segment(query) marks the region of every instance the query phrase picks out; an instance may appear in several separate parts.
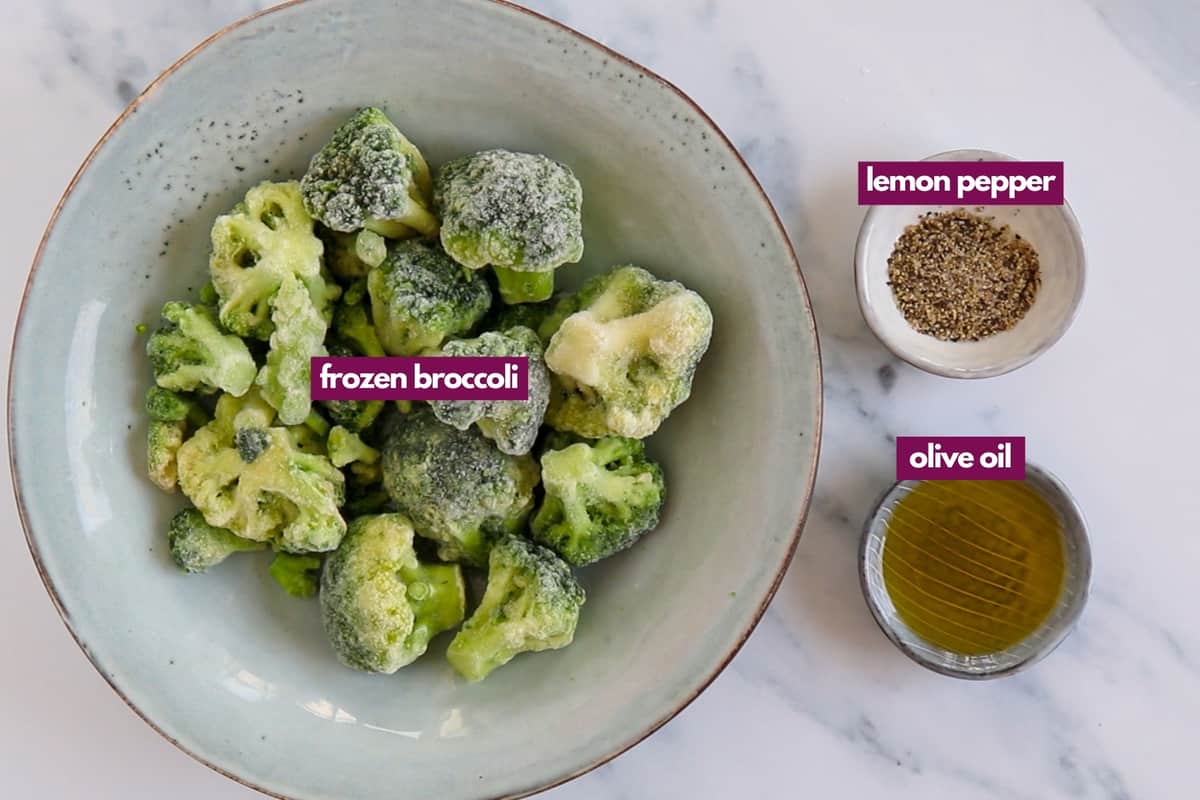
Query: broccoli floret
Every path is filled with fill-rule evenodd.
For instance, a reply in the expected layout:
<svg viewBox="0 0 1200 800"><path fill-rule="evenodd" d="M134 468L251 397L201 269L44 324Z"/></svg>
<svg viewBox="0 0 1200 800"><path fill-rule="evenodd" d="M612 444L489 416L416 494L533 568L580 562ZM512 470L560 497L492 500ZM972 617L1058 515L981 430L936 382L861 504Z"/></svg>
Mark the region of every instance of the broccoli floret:
<svg viewBox="0 0 1200 800"><path fill-rule="evenodd" d="M237 396L245 394L253 381L256 368L253 358L244 342L238 336L222 333L213 312L209 307L169 301L162 309L163 325L147 340L146 351L152 365L157 385L166 389L209 393L219 390Z"/></svg>
<svg viewBox="0 0 1200 800"><path fill-rule="evenodd" d="M349 233L364 228L391 238L401 238L415 231L429 236L438 232L438 221L429 211L430 174L427 164L418 150L378 108L362 108L335 131L330 141L313 157L300 185L306 208L310 214L332 230Z"/></svg>
<svg viewBox="0 0 1200 800"><path fill-rule="evenodd" d="M537 333L544 347L562 320L553 323L549 322L558 308L558 303L568 296L560 293L548 300L536 303L526 303L515 305L501 305L495 310L493 315L485 324L486 330L504 331L514 327L526 327ZM546 335L542 335L542 327L553 324Z"/></svg>
<svg viewBox="0 0 1200 800"><path fill-rule="evenodd" d="M148 422L147 435L147 475L153 483L165 492L174 492L178 482L177 454L186 437L187 426L185 421L168 421L153 419Z"/></svg>
<svg viewBox="0 0 1200 800"><path fill-rule="evenodd" d="M413 548L413 529L410 521L398 513L355 518L341 546L327 560L321 577L320 602L324 627L339 661L354 669L390 674L421 656L434 636L459 624L465 616L465 587L460 567L453 564L420 563Z"/></svg>
<svg viewBox="0 0 1200 800"><path fill-rule="evenodd" d="M265 544L242 538L225 529L209 524L196 508L185 508L173 517L168 528L168 540L171 557L178 566L189 573L201 573L223 561L236 552L263 550Z"/></svg>
<svg viewBox="0 0 1200 800"><path fill-rule="evenodd" d="M353 234L349 234L323 229L321 235L325 250L324 255L326 264L332 274L342 281L349 282L365 277L370 268L379 265L387 255L386 239L371 231L361 231Z"/></svg>
<svg viewBox="0 0 1200 800"><path fill-rule="evenodd" d="M549 373L543 361L541 341L531 329L516 327L502 332L487 332L474 339L451 340L442 347L441 354L447 356L523 356L528 358L528 399L524 401L512 400L487 401L477 400L431 401L431 408L439 420L463 431L474 423L486 437L493 440L502 452L513 455L521 455L530 452L536 439L548 403L549 389Z"/></svg>
<svg viewBox="0 0 1200 800"><path fill-rule="evenodd" d="M327 444L330 459L335 466L343 467L354 462L360 462L366 464L375 464L378 460L381 453L363 442L357 433L352 432L340 426L334 426L329 433Z"/></svg>
<svg viewBox="0 0 1200 800"><path fill-rule="evenodd" d="M576 295L563 303L564 318L546 349L545 362L554 375L546 421L550 426L592 438L611 434L642 439L653 433L674 408L689 397L694 371L710 341L713 315L701 296L675 282L661 281L639 267L625 266L589 280Z"/></svg>
<svg viewBox="0 0 1200 800"><path fill-rule="evenodd" d="M263 396L278 412L280 420L287 425L302 424L312 409L310 390L310 357L327 355L327 351L323 343L327 328L325 319L313 304L304 286L293 276L287 274L270 302L274 327L265 364L259 372L255 382L259 386Z"/></svg>
<svg viewBox="0 0 1200 800"><path fill-rule="evenodd" d="M253 462L269 448L272 441L265 428L254 427L238 429L234 431L234 447L242 461L248 464Z"/></svg>
<svg viewBox="0 0 1200 800"><path fill-rule="evenodd" d="M340 290L324 278L321 267L322 241L313 233L313 220L304 209L297 182L277 183L264 182L252 188L231 213L218 217L211 231L212 251L209 264L212 281L220 300L219 315L222 325L242 337L268 340L275 327L271 300L287 276L294 276L304 285L318 314L324 317Z"/></svg>
<svg viewBox="0 0 1200 800"><path fill-rule="evenodd" d="M178 451L179 486L210 524L227 528L243 538L276 544L282 550L295 553L330 551L338 546L347 526L337 510L344 498L344 476L322 453L304 451L297 443L296 436L315 436L304 425L289 429L272 425L274 412L254 391L241 399L226 395L218 401L214 419L186 441Z"/></svg>
<svg viewBox="0 0 1200 800"><path fill-rule="evenodd" d="M377 400L325 400L320 403L333 422L351 431L360 432L370 427L386 405L385 401ZM328 345L329 356L349 357L366 355L345 344L343 340L334 339Z"/></svg>
<svg viewBox="0 0 1200 800"><path fill-rule="evenodd" d="M366 306L359 304L340 304L335 312L334 321L334 334L337 339L348 344L354 351L356 355L367 356L384 356L386 353L380 341Z"/></svg>
<svg viewBox="0 0 1200 800"><path fill-rule="evenodd" d="M380 267L371 270L367 279L374 324L383 347L389 355L415 355L424 350L438 347L450 336L468 333L483 317L491 306L491 292L482 276L464 268L446 255L437 245L414 240L395 244Z"/></svg>
<svg viewBox="0 0 1200 800"><path fill-rule="evenodd" d="M201 287L198 293L201 304L215 307L219 306L220 298L211 280L205 282Z"/></svg>
<svg viewBox="0 0 1200 800"><path fill-rule="evenodd" d="M572 566L584 566L630 547L644 534L657 526L665 495L663 474L659 466L645 457L643 443L638 440L606 436L592 444L578 443L545 452L541 459L542 478L545 494L541 505L531 520L533 538L554 550Z"/></svg>
<svg viewBox="0 0 1200 800"><path fill-rule="evenodd" d="M502 299L509 304L544 301L553 294L554 270L563 264L579 262L583 253L582 222L582 188L569 168L545 156L491 149L452 161L440 169L434 191L435 203L442 216L441 240L446 252L463 265L476 270L492 264Z"/></svg>
<svg viewBox="0 0 1200 800"><path fill-rule="evenodd" d="M185 438L189 427L196 428L208 423L208 415L202 406L191 397L155 386L148 390L145 400L145 409L149 417L147 433L147 473L153 483L165 491L173 492L177 485L177 453Z"/></svg>
<svg viewBox="0 0 1200 800"><path fill-rule="evenodd" d="M511 456L502 453L475 428L462 431L440 423L426 407L408 414L388 434L382 446L383 484L397 507L413 521L418 534L439 542L438 556L446 561L463 561L478 566L485 564L491 543L501 535L521 530L533 505L533 489L539 480L537 463L529 456Z"/></svg>
<svg viewBox="0 0 1200 800"><path fill-rule="evenodd" d="M331 338L327 346L330 355L342 357L365 356L381 356L385 355L366 307L360 304L354 305L347 304L348 291L335 311ZM335 423L355 432L361 432L373 423L385 406L385 402L378 400L336 400L322 402L322 406Z"/></svg>
<svg viewBox="0 0 1200 800"><path fill-rule="evenodd" d="M568 566L550 550L517 536L509 536L496 543L491 550L486 590L479 606L452 641L447 651L447 657L453 668L470 681L479 681L520 653L562 648L571 643L585 597L584 591L572 575Z"/></svg>
<svg viewBox="0 0 1200 800"><path fill-rule="evenodd" d="M195 399L184 394L154 386L147 391L145 399L145 409L149 417L154 420L177 422L186 422L194 428L206 424L209 420L209 414Z"/></svg>
<svg viewBox="0 0 1200 800"><path fill-rule="evenodd" d="M269 567L269 573L273 580L288 594L294 597L305 598L314 596L318 589L322 560L318 555L298 555L277 551Z"/></svg>

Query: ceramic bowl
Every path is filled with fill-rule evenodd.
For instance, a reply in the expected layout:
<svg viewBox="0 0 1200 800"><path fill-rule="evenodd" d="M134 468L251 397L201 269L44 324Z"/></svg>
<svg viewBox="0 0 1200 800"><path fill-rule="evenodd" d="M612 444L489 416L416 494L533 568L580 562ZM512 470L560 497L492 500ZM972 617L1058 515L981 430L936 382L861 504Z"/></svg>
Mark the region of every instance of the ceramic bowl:
<svg viewBox="0 0 1200 800"><path fill-rule="evenodd" d="M636 744L694 699L732 657L766 608L796 545L814 479L821 414L820 368L814 325L794 254L768 200L727 139L695 105L667 82L569 29L513 6L479 0L307 0L254 17L216 34L160 77L108 131L73 181L42 242L24 300L10 376L10 445L19 504L30 547L54 601L89 659L130 705L162 734L215 769L272 795L306 800L517 797L566 781ZM154 323L162 302L196 291L205 280L209 227L257 180L300 175L313 152L354 107L380 103L434 164L480 148L503 147L549 154L570 164L584 186L585 262L559 273L567 288L614 264L634 262L698 290L713 306L716 333L688 400L649 442L667 475L670 495L661 527L636 547L580 573L589 595L574 643L564 650L521 656L477 686L457 678L444 660L445 636L421 660L391 677L357 673L338 664L324 638L315 604L287 597L270 583L262 553L238 557L203 576L182 576L167 560L164 527L183 499L158 492L143 477L145 427L139 404L150 379L136 323Z"/></svg>
<svg viewBox="0 0 1200 800"><path fill-rule="evenodd" d="M967 679L987 679L1008 676L1028 668L1049 654L1069 635L1086 605L1091 577L1091 549L1084 515L1066 486L1048 470L1027 463L1025 482L1052 507L1060 520L1065 571L1063 585L1054 608L1040 626L1026 638L1006 650L982 655L966 656L932 644L910 628L898 613L883 577L883 554L888 531L888 522L898 502L922 482L915 480L899 481L885 492L863 530L859 553L860 583L870 610L878 626L898 648L917 663L940 674Z"/></svg>
<svg viewBox="0 0 1200 800"><path fill-rule="evenodd" d="M855 274L860 307L868 325L883 344L898 357L923 370L951 378L985 378L1004 374L1027 364L1050 348L1070 327L1082 298L1085 280L1085 254L1079 224L1066 202L1061 206L989 206L979 210L1028 240L1039 254L1042 284L1029 311L1013 328L978 341L949 342L915 331L902 316L888 282L888 259L899 236L925 213L954 209L962 206L873 206L868 209L860 229L855 254ZM1010 156L987 150L963 149L939 153L926 161L1012 161Z"/></svg>

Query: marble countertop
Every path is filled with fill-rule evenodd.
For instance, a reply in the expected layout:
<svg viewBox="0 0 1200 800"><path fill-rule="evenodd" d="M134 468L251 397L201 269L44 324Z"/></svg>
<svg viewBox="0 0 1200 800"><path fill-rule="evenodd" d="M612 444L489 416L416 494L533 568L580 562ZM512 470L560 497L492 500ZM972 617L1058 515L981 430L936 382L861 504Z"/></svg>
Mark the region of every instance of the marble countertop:
<svg viewBox="0 0 1200 800"><path fill-rule="evenodd" d="M768 614L739 656L703 696L657 734L614 762L545 796L561 800L788 797L992 800L1063 798L1169 798L1195 795L1193 756L1200 724L1200 631L1193 605L1200 552L1196 451L1200 444L1200 349L1195 332L1200 236L1194 188L1200 181L1200 9L1184 0L1015 0L1002 4L955 0L812 2L705 0L539 0L534 6L648 65L692 95L730 135L764 183L793 237L814 302L825 356L827 413L817 495L794 563ZM1053 470L1072 488L1090 520L1095 563L1092 599L1074 636L1027 674L991 683L964 683L934 675L907 661L876 629L858 591L855 552L861 522L892 474L894 434L1025 434L1031 459ZM988 382L954 382L922 374L890 357L868 332L855 304L850 255L862 211L854 204L857 159L908 159L964 145L991 148L1024 158L1065 160L1067 194L1085 230L1090 262L1089 288L1076 325L1052 351L1024 370ZM2 0L0 103L10 110L0 134L0 227L10 262L0 273L0 325L10 331L28 264L54 203L87 150L120 110L154 75L211 31L259 7L257 1ZM0 598L6 659L0 662L0 769L7 797L231 799L258 796L188 759L129 712L80 655L40 585L19 530L11 495L0 496Z"/></svg>

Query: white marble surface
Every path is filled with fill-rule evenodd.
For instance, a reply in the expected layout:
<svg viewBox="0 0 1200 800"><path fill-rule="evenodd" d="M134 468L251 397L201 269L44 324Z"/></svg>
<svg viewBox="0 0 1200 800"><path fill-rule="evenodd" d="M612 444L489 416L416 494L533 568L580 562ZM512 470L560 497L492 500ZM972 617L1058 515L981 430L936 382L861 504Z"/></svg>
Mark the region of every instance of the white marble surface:
<svg viewBox="0 0 1200 800"><path fill-rule="evenodd" d="M827 416L817 498L795 561L765 620L732 665L699 700L647 742L605 767L548 795L562 800L783 797L1014 799L1195 797L1194 751L1200 726L1200 627L1193 609L1200 550L1196 450L1200 445L1200 385L1195 305L1200 289L1196 143L1200 138L1200 13L1186 0L1015 0L999 5L968 0L736 3L731 0L542 0L534 5L659 71L693 96L733 138L766 186L794 238L814 300L826 358ZM1092 601L1075 636L1032 672L999 682L972 685L926 673L895 651L875 628L858 592L854 556L860 523L889 478L895 433L1027 434L1030 456L1070 484L1091 520L1095 565ZM888 357L862 324L854 299L850 257L861 212L855 205L854 162L861 158L912 158L961 145L994 148L1022 157L1066 160L1067 193L1084 227L1091 260L1090 285L1079 319L1063 341L1035 364L1002 379L965 384L926 376ZM260 5L256 0L0 0L0 104L7 112L0 134L0 232L9 261L0 274L0 322L10 331L28 264L45 221L78 162L126 101L172 60L213 30ZM77 651L39 584L6 491L0 501L0 630L8 656L0 664L0 795L17 798L160 798L220 800L257 796L178 753L128 711Z"/></svg>

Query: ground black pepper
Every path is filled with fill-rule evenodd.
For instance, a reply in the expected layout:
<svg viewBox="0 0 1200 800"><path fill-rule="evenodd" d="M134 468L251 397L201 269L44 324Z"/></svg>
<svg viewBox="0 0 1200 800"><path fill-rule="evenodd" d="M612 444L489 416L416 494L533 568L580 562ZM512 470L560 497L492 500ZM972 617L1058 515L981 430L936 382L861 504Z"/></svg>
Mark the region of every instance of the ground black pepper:
<svg viewBox="0 0 1200 800"><path fill-rule="evenodd" d="M1009 329L1023 318L1032 305L1040 284L1039 258L1034 248L1006 225L996 225L994 217L985 217L960 208L952 211L926 213L899 237L888 260L888 281L900 311L913 329L945 341L978 340Z"/></svg>

